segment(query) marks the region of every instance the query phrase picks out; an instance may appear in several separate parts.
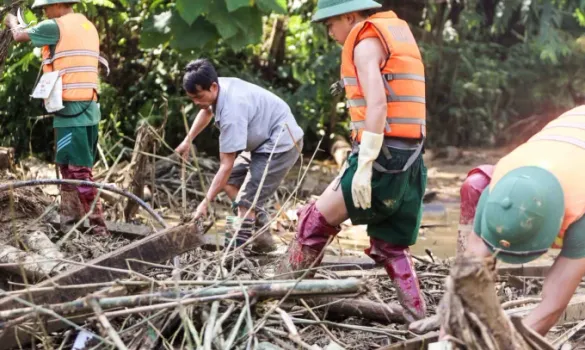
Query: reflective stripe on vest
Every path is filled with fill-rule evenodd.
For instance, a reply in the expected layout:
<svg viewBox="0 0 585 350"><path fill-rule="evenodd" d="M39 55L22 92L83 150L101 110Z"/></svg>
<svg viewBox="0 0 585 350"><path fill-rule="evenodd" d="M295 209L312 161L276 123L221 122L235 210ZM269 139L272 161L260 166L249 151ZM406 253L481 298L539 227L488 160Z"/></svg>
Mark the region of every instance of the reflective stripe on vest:
<svg viewBox="0 0 585 350"><path fill-rule="evenodd" d="M418 103L425 104L426 101L424 97L414 96L399 96L395 94L390 94L392 95L387 96L387 102L413 102ZM368 105L365 99L348 99L347 102L347 107L351 108L352 107L364 107Z"/></svg>
<svg viewBox="0 0 585 350"><path fill-rule="evenodd" d="M98 89L98 85L93 83L72 83L70 84L63 84L63 90L82 89L93 89L97 90Z"/></svg>
<svg viewBox="0 0 585 350"><path fill-rule="evenodd" d="M60 58L66 57L81 56L87 56L97 58L99 62L105 66L107 71L108 76L110 72L109 64L107 60L101 56L97 52L88 50L69 50L57 53L51 58L43 60L42 63L43 65L52 64L56 60Z"/></svg>
<svg viewBox="0 0 585 350"><path fill-rule="evenodd" d="M391 117L393 118L388 117L386 120L386 131L390 132L390 124L398 124L417 125L426 126L426 121L421 119L415 118L401 118ZM365 127L365 121L356 121L354 122L350 122L350 130L357 130L361 129Z"/></svg>
<svg viewBox="0 0 585 350"><path fill-rule="evenodd" d="M573 137L560 135L538 135L529 140L529 142L536 141L556 141L568 143L579 147L585 149L585 141Z"/></svg>
<svg viewBox="0 0 585 350"><path fill-rule="evenodd" d="M73 73L86 72L93 72L97 73L98 71L99 70L95 67L89 66L85 66L81 67L76 67L66 68L59 71L59 75L62 76L65 74Z"/></svg>
<svg viewBox="0 0 585 350"><path fill-rule="evenodd" d="M389 74L381 74L385 81L402 80L411 80L425 82L425 77L420 75L414 74L407 74L409 73L401 74L393 74L387 73ZM345 77L338 82L343 89L345 86L359 86L358 81L356 77Z"/></svg>
<svg viewBox="0 0 585 350"><path fill-rule="evenodd" d="M544 130L561 127L572 128L584 129L585 131L585 123L575 122L559 122L561 123L555 122L554 124L548 125L542 130Z"/></svg>

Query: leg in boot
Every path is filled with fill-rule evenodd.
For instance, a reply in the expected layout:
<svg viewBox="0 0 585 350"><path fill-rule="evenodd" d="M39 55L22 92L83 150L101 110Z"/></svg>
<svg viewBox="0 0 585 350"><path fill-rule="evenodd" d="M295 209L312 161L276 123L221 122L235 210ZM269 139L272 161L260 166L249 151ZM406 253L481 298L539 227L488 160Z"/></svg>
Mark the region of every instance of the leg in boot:
<svg viewBox="0 0 585 350"><path fill-rule="evenodd" d="M253 232L254 220L252 219L243 219L239 217L233 216L227 217L226 230L226 235L225 246L228 247L231 241L234 240L231 245L230 249L241 246L251 238ZM232 238L235 236L235 239Z"/></svg>
<svg viewBox="0 0 585 350"><path fill-rule="evenodd" d="M89 213L95 200L95 204L89 216L89 221L93 228L92 233L98 235L103 235L105 236L110 234L107 229L103 215L101 200L97 199L98 189L93 187L78 186L80 187L76 187L78 192L79 198L83 206L85 213ZM78 180L91 181L93 182L92 172L91 168L87 167L70 166L70 172L73 178Z"/></svg>
<svg viewBox="0 0 585 350"><path fill-rule="evenodd" d="M370 238L371 246L365 252L369 256L377 263L382 264L392 281L398 295L399 301L406 311L404 316L410 322L424 318L426 313L426 303L420 287L419 282L408 246L399 246L391 244L375 238Z"/></svg>
<svg viewBox="0 0 585 350"><path fill-rule="evenodd" d="M325 218L317 208L316 202L312 202L301 208L297 213L299 222L296 236L290 244L286 254L280 261L276 271L277 275L287 274L283 278L299 278L304 272L303 270L307 269L315 262L314 267L318 266L322 257L321 251L325 248L330 237L337 235L341 231L341 226L333 226L329 224ZM305 276L310 278L315 274L312 270Z"/></svg>
<svg viewBox="0 0 585 350"><path fill-rule="evenodd" d="M67 233L72 229L76 222L80 220L83 216L83 210L75 186L64 184L60 186L61 203L60 204L60 232ZM60 171L62 179L71 179L67 165L59 165Z"/></svg>
<svg viewBox="0 0 585 350"><path fill-rule="evenodd" d="M460 255L465 252L465 248L467 244L467 238L472 229L473 222L480 196L483 191L490 183L494 167L493 165L482 165L469 172L460 189L461 204L460 205L460 216L458 234L457 255Z"/></svg>
<svg viewBox="0 0 585 350"><path fill-rule="evenodd" d="M263 210L256 210L256 216L254 230L254 235L261 231L261 232L254 240L252 244L252 250L257 253L267 253L276 250L276 245L272 236L272 232L271 228L269 224L270 220L269 216L267 212Z"/></svg>

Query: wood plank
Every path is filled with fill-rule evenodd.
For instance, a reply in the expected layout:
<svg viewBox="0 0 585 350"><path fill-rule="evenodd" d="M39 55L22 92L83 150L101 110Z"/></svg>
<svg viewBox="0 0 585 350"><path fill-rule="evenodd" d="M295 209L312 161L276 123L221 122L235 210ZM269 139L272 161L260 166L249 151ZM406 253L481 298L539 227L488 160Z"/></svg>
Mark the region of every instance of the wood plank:
<svg viewBox="0 0 585 350"><path fill-rule="evenodd" d="M368 300L354 299L343 299L326 297L324 298L308 298L305 300L309 305L314 307L320 305L331 304L323 308L323 309L330 313L346 317L358 317L378 322L386 323L399 322L404 323L405 319L403 315L404 309L397 303L384 304L377 302Z"/></svg>
<svg viewBox="0 0 585 350"><path fill-rule="evenodd" d="M320 266L326 267L330 270L336 271L357 270L361 269L368 270L374 269L376 267L376 263L372 259L368 257L342 256L337 256L325 255L322 261ZM342 266L344 265L352 265L350 266Z"/></svg>
<svg viewBox="0 0 585 350"><path fill-rule="evenodd" d="M117 250L88 262L86 266L80 266L56 276L51 279L36 285L36 287L49 287L55 284L62 285L82 284L112 281L119 278L127 277L127 273L97 269L92 266L101 266L126 270L129 266L135 271L140 272L150 268L146 264L127 261L133 259L157 263L163 262L183 253L197 248L205 244L204 236L195 224L187 224L164 230L153 234L141 240L132 243ZM33 293L32 300L36 305L59 303L69 301L86 295L95 291L92 287L82 289L72 289L65 292L47 292ZM14 299L18 297L30 301L30 297L25 292L17 295L0 299L0 310L6 310L22 306L23 305ZM14 327L3 331L0 337L0 349L8 349L17 345ZM19 341L24 345L31 341L30 337L20 332L18 333ZM58 330L60 324L56 323L56 328L50 331Z"/></svg>
<svg viewBox="0 0 585 350"><path fill-rule="evenodd" d="M121 235L126 238L131 239L142 239L144 238L153 232L153 229L147 226L143 225L136 225L127 223L106 221L106 226L109 231L113 234ZM59 215L56 215L49 219L49 223L59 230L60 220ZM80 230L85 230L89 229L90 225L88 220L86 220L77 228Z"/></svg>

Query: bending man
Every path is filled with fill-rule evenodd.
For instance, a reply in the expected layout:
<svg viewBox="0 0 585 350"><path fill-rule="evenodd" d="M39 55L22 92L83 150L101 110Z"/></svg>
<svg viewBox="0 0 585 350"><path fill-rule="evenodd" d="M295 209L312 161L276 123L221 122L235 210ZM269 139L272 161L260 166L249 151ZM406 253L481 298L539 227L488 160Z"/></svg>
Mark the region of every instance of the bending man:
<svg viewBox="0 0 585 350"><path fill-rule="evenodd" d="M184 141L175 150L184 156L188 155L191 143L215 117L215 124L220 130L219 142L220 160L220 167L204 199L197 208L194 218L207 216L208 206L221 191L225 191L237 208L239 217L244 219L235 242L238 247L243 244L252 236L257 216L260 227L268 220L263 206L269 197L273 195L299 157L302 149L304 133L297 123L288 105L274 94L260 87L236 78L218 77L215 68L208 60L200 59L187 64L183 85L190 99L201 109ZM269 231L256 238L253 246L256 251L267 251L275 248ZM262 187L260 185L264 172L268 166L268 171ZM258 191L260 191L255 207L251 206Z"/></svg>
<svg viewBox="0 0 585 350"><path fill-rule="evenodd" d="M473 193L483 190L477 206L472 232L467 239L466 253L486 257L498 250L496 258L508 263L521 264L529 262L543 255L551 248L561 249L545 279L540 304L524 319L524 323L542 335L546 334L557 321L564 311L585 273L585 183L582 178L581 165L585 165L585 106L580 106L565 113L551 122L525 143L514 150L497 163L492 172L473 172L464 183L461 191L462 197L474 197Z"/></svg>

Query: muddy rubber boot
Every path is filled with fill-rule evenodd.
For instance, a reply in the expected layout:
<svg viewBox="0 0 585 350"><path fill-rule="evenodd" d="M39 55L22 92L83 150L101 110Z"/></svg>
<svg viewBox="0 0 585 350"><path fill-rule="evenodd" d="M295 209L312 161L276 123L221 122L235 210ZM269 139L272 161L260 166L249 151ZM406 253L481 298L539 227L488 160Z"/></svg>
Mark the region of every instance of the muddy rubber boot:
<svg viewBox="0 0 585 350"><path fill-rule="evenodd" d="M103 215L102 205L100 199L98 199L95 205L93 210L89 216L89 222L92 227L92 234L96 235L105 236L109 236L111 235L107 228ZM89 212L94 201L97 196L97 189L95 188L79 187L79 197L83 206L85 213Z"/></svg>
<svg viewBox="0 0 585 350"><path fill-rule="evenodd" d="M278 276L278 279L298 279L304 274L306 269L310 268L312 264L315 267L319 267L323 256L319 257L321 251L299 243L295 237L291 242L285 255L280 259L275 271L275 276ZM315 270L310 270L304 277L308 279L313 278L316 272Z"/></svg>
<svg viewBox="0 0 585 350"><path fill-rule="evenodd" d="M285 279L298 279L305 271L298 271L308 269L312 264L314 268L319 266L322 260L321 252L326 246L331 236L337 235L341 230L341 226L331 226L326 220L316 207L315 202L311 202L296 212L299 219L296 236L291 242L285 255L281 258L275 271L276 275L287 274L278 278ZM312 278L316 271L310 271L304 278Z"/></svg>
<svg viewBox="0 0 585 350"><path fill-rule="evenodd" d="M74 189L61 189L60 218L60 231L63 233L68 233L73 227L83 216L83 210L79 198L77 191Z"/></svg>
<svg viewBox="0 0 585 350"><path fill-rule="evenodd" d="M419 320L424 318L426 314L426 303L420 287L419 282L411 256L408 247L394 245L375 239L371 238L371 247L365 251L372 259L378 263L383 265L387 273L391 279L397 292L398 300L405 310L404 315L408 322Z"/></svg>
<svg viewBox="0 0 585 350"><path fill-rule="evenodd" d="M256 217L255 224L255 233L264 230L259 236L255 238L252 244L252 249L254 253L265 254L273 251L277 248L274 240L272 234L272 230L269 225L270 219L268 215L263 212L259 212Z"/></svg>

